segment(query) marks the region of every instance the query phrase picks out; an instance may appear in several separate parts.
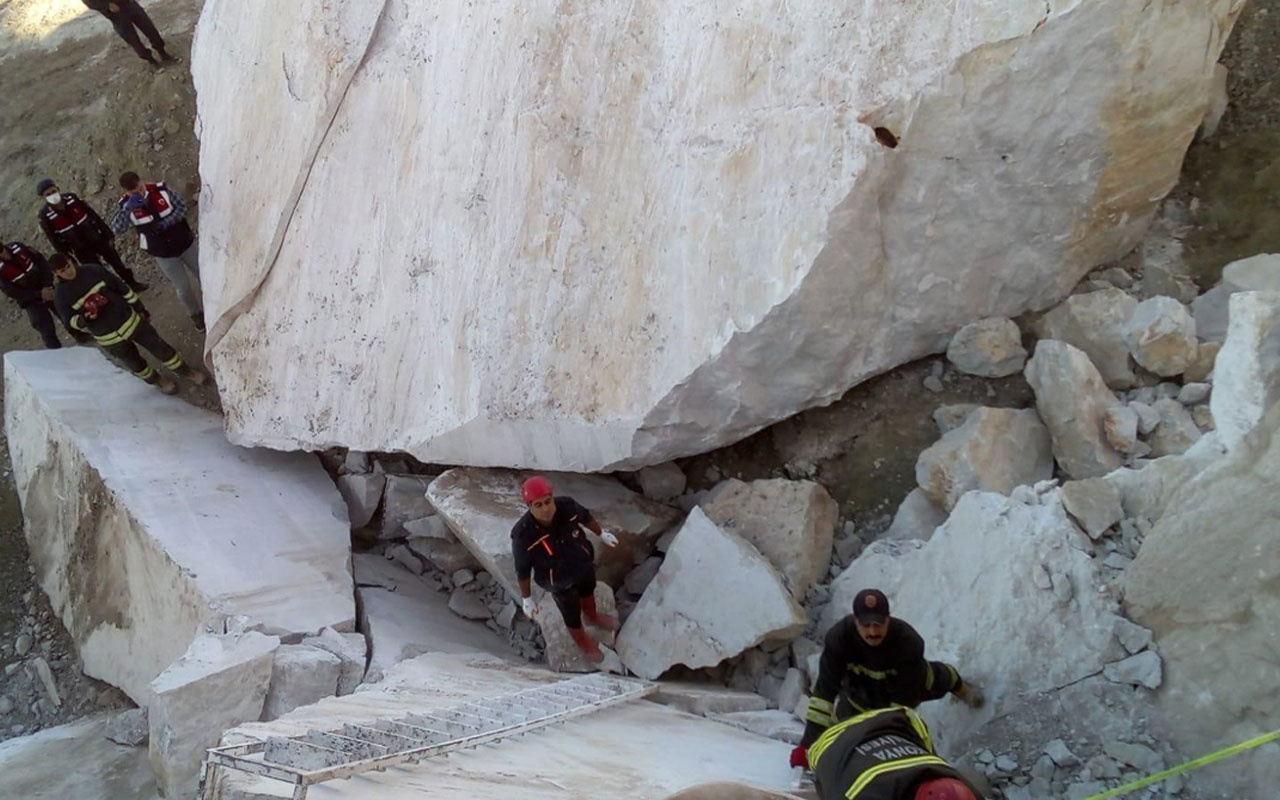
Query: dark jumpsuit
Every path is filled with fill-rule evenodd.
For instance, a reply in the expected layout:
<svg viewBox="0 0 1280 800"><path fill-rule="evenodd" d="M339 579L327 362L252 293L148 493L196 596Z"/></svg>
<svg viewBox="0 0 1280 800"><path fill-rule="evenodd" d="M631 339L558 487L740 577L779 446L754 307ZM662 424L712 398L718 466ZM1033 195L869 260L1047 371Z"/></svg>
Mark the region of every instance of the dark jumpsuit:
<svg viewBox="0 0 1280 800"><path fill-rule="evenodd" d="M552 594L567 627L571 629L581 628L581 600L595 595L596 579L594 565L594 547L581 528L593 521L589 511L569 497L555 497L556 512L550 524L543 526L527 511L513 527L511 534L513 556L518 579L523 582L532 576L537 584Z"/></svg>

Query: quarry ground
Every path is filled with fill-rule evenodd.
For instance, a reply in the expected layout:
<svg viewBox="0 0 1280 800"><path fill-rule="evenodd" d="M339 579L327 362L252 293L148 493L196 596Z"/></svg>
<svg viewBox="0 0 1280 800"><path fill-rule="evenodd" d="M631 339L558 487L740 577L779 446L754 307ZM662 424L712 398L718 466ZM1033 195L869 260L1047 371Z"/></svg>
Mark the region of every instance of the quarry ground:
<svg viewBox="0 0 1280 800"><path fill-rule="evenodd" d="M130 51L97 15L78 15L79 0L0 0L0 217L0 238L23 240L46 252L48 247L36 224L35 182L47 174L103 212L116 196L115 177L125 169L165 180L194 200L198 190L195 100L187 60L200 0L172 0L148 5L153 18L183 62L156 74ZM945 371L940 393L923 389L923 378L937 371L941 359L925 359L864 383L827 408L812 410L760 432L739 444L682 462L694 488L706 488L724 477L813 477L827 487L840 504L842 519L871 530L882 524L915 483L914 466L919 452L939 437L931 413L940 404L967 402L1001 406L1027 406L1032 394L1020 375L994 382ZM1191 146L1175 196L1188 202L1196 226L1186 245L1203 287L1213 284L1226 262L1259 252L1280 252L1280 227L1275 222L1280 200L1280 0L1255 0L1246 7L1222 59L1229 67L1230 108L1214 138ZM0 436L0 696L11 694L16 678L2 668L17 661L13 644L21 632L36 629L36 648L43 648L65 702L55 713L34 713L22 703L0 718L0 740L66 722L99 707L117 707L127 702L119 692L82 676L74 649L31 575L5 440ZM143 296L158 330L192 363L200 362L202 336L194 331L168 285L149 258L138 253L132 233L118 243L123 256L153 288ZM7 300L0 304L0 351L38 348L41 343L20 309ZM184 388L183 400L217 410L216 394Z"/></svg>

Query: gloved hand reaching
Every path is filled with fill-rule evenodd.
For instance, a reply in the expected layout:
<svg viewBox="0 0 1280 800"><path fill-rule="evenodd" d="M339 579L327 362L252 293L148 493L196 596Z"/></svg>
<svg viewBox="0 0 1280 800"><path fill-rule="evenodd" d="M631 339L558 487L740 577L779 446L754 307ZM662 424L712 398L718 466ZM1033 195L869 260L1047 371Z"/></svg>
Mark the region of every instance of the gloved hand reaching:
<svg viewBox="0 0 1280 800"><path fill-rule="evenodd" d="M802 745L796 747L791 751L790 764L791 768L802 767L809 770L809 764L806 747Z"/></svg>
<svg viewBox="0 0 1280 800"><path fill-rule="evenodd" d="M609 547L616 547L619 543L618 538L613 534L607 531L601 531L600 538L603 543Z"/></svg>
<svg viewBox="0 0 1280 800"><path fill-rule="evenodd" d="M526 617L530 619L534 619L538 612L537 602L530 596L522 598L522 610Z"/></svg>

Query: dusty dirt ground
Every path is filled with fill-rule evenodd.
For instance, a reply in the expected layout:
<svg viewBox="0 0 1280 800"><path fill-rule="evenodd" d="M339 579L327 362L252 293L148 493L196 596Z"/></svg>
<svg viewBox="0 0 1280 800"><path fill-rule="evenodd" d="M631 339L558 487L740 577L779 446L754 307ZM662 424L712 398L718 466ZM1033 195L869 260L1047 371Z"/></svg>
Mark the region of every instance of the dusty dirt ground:
<svg viewBox="0 0 1280 800"><path fill-rule="evenodd" d="M145 3L172 52L184 61L156 73L133 53L103 18L87 11L78 0L0 0L0 210L0 239L24 241L47 255L51 252L35 218L40 203L34 184L46 175L87 200L104 216L118 195L115 178L129 168L147 177L158 176L194 200L198 183L194 93L186 61L200 0L175 0ZM93 711L129 704L119 691L84 676L75 649L30 573L19 505L13 486L6 439L0 443L0 740L73 720ZM153 261L137 251L136 236L128 232L116 242L123 257L152 288L142 295L157 328L190 362L200 363L203 343ZM40 349L40 340L17 305L5 298L0 303L0 351ZM62 704L54 708L36 676L24 664L37 655L46 659ZM216 392L195 392L186 386L183 399L208 408L217 408ZM30 637L30 650L20 657L14 649L25 635ZM71 346L70 337L60 330L63 345Z"/></svg>
<svg viewBox="0 0 1280 800"><path fill-rule="evenodd" d="M35 223L35 181L48 174L104 211L115 196L115 176L126 168L165 179L194 200L198 181L194 97L186 60L201 0L153 0L145 5L184 63L154 74L96 15L82 13L78 0L0 0L0 207L0 236L48 248ZM871 532L884 524L914 483L914 464L919 452L939 436L931 414L941 404L967 402L1006 406L1028 406L1031 392L1020 376L993 382L943 371L941 392L926 391L922 380L943 365L937 357L911 364L859 386L831 406L807 412L727 448L682 462L694 488L706 488L723 477L812 476L828 487L840 503L842 519ZM1223 59L1230 68L1230 106L1215 138L1192 146L1175 196L1194 204L1195 229L1186 245L1205 287L1230 260L1262 251L1280 251L1280 225L1276 225L1280 178L1280 0L1253 0L1243 14ZM120 694L82 676L74 649L30 575L5 442L0 439L0 711L13 693L13 709L0 715L0 739L65 722L93 708L123 705ZM163 278L126 233L120 250L152 288L144 297L159 329L191 361L198 361L202 344ZM64 702L61 709L30 708L31 681L14 650L15 639L34 628L34 652L45 652ZM0 351L40 347L21 310L6 301L0 304ZM216 395L184 389L184 400L216 410Z"/></svg>

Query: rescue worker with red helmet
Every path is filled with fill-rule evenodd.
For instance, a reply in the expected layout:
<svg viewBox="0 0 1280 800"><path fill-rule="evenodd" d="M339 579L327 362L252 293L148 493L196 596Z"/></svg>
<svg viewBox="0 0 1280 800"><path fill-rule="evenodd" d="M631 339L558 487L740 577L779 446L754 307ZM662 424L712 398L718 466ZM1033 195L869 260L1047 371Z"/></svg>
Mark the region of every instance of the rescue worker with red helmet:
<svg viewBox="0 0 1280 800"><path fill-rule="evenodd" d="M612 534L604 531L588 510L568 496L555 497L550 481L542 476L532 476L521 485L522 498L528 509L511 530L512 551L525 615L532 619L540 612L531 594L531 579L552 595L572 639L590 662L599 664L604 657L598 645L582 626L583 619L601 630L614 631L619 627L617 619L598 610L595 599L596 579L594 564L594 547L583 531L584 527L597 535L609 547L617 546L619 540Z"/></svg>
<svg viewBox="0 0 1280 800"><path fill-rule="evenodd" d="M957 770L936 754L928 728L916 712L903 706L892 706L862 713L827 728L809 748L808 755L820 800L982 800L978 790Z"/></svg>

